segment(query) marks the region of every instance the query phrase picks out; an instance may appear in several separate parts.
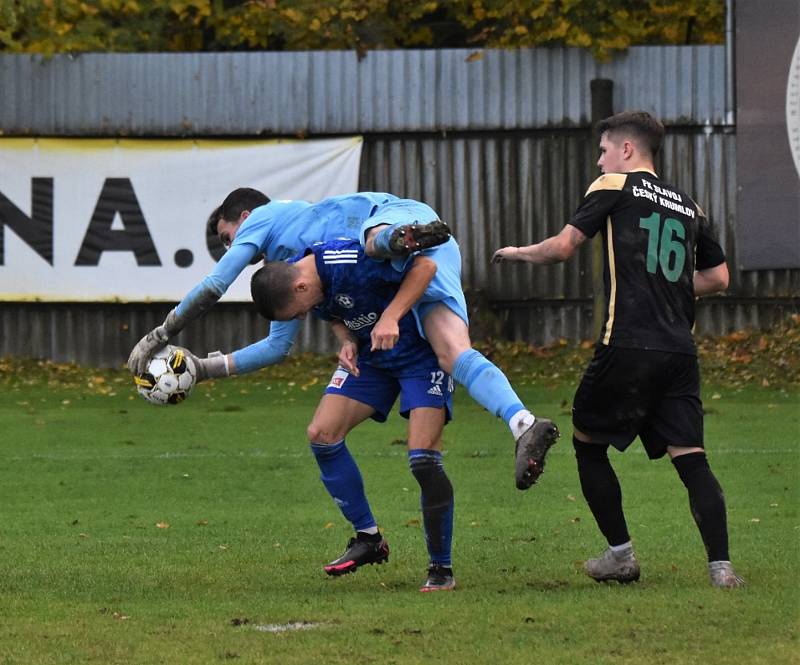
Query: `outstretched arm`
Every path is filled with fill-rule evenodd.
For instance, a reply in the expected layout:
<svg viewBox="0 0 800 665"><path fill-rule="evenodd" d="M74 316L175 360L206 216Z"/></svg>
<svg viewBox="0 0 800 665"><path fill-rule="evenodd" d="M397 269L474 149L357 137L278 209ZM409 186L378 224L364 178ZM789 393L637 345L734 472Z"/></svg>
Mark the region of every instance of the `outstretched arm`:
<svg viewBox="0 0 800 665"><path fill-rule="evenodd" d="M257 250L255 245L243 244L232 247L222 258L211 273L207 276L172 310L168 314L164 322L145 335L133 348L127 362L129 370L135 375L145 372L149 358L194 319L200 316L216 303L254 256Z"/></svg>
<svg viewBox="0 0 800 665"><path fill-rule="evenodd" d="M418 255L414 259L412 266L405 275L395 296L385 310L371 332L371 350L387 350L392 349L399 338L399 321L422 296L436 273L437 267L433 260L425 256Z"/></svg>
<svg viewBox="0 0 800 665"><path fill-rule="evenodd" d="M587 236L577 228L567 223L560 233L550 237L536 244L522 247L509 246L497 250L492 257L492 262L497 263L508 261L522 261L537 264L552 264L562 262L570 258L582 243L587 240Z"/></svg>
<svg viewBox="0 0 800 665"><path fill-rule="evenodd" d="M197 369L197 382L201 381L251 372L267 366L283 361L290 352L301 321L278 322L271 322L269 334L266 338L226 355L216 351L203 358L196 356L185 348L185 352L190 355Z"/></svg>
<svg viewBox="0 0 800 665"><path fill-rule="evenodd" d="M251 372L264 367L281 362L287 357L293 345L301 324L299 320L290 321L271 321L269 335L265 338L242 349L235 351L229 356L232 360L231 373L241 374Z"/></svg>

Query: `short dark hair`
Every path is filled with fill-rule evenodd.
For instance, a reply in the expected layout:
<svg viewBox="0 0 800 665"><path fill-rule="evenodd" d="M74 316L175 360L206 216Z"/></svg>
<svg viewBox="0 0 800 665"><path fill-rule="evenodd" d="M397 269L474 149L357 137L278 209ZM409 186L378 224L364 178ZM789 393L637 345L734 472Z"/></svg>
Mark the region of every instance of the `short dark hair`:
<svg viewBox="0 0 800 665"><path fill-rule="evenodd" d="M206 236L216 238L218 235L218 224L220 219L222 206L217 206L211 213L208 218L206 228Z"/></svg>
<svg viewBox="0 0 800 665"><path fill-rule="evenodd" d="M276 320L277 313L286 308L292 299L292 285L297 276L297 264L281 261L265 262L261 268L254 273L251 279L251 295L260 315L269 320Z"/></svg>
<svg viewBox="0 0 800 665"><path fill-rule="evenodd" d="M665 133L665 129L661 122L645 111L627 111L616 114L598 122L595 128L599 136L607 132L613 135L627 135L635 139L641 146L649 151L651 156L654 160L661 147Z"/></svg>
<svg viewBox="0 0 800 665"><path fill-rule="evenodd" d="M270 198L258 190L251 188L238 188L229 193L219 208L220 214L220 219L230 222L236 222L244 211L251 211L270 202Z"/></svg>

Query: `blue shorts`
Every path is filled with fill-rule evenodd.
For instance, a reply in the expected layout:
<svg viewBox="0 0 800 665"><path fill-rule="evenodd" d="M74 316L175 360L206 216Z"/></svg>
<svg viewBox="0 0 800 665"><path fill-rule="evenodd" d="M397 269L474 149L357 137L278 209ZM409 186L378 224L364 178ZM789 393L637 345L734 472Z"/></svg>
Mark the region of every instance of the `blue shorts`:
<svg viewBox="0 0 800 665"><path fill-rule="evenodd" d="M461 318L469 326L466 301L461 284L461 254L455 239L451 237L445 244L420 252L423 256L428 256L437 264L437 272L420 300L414 306L412 310L415 316L420 334L425 337L421 322L429 310L437 304L444 304ZM360 242L364 245L367 231L375 226L385 224L407 224L426 223L439 219L435 211L424 203L406 199L402 199L381 205L373 216L363 222L360 233ZM406 261L394 261L393 265L401 271Z"/></svg>
<svg viewBox="0 0 800 665"><path fill-rule="evenodd" d="M403 372L401 376L394 372L359 363L360 376L354 376L341 367L337 368L325 390L325 394L337 394L365 404L376 410L370 418L383 423L387 418L399 393L400 396L400 415L407 419L411 410L422 407L435 408L445 408L445 424L452 419L452 397L454 389L454 383L451 377L436 365L422 366L412 372Z"/></svg>

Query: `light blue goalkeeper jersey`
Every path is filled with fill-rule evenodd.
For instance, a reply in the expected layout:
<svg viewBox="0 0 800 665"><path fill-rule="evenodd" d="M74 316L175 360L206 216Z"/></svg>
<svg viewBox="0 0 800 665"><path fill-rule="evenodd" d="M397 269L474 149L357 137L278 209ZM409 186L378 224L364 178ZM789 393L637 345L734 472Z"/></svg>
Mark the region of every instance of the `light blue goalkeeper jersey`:
<svg viewBox="0 0 800 665"><path fill-rule="evenodd" d="M269 261L287 259L316 242L345 237L358 238L364 221L373 215L383 204L399 200L396 196L386 193L365 193L332 197L315 204L299 201L275 201L255 209L238 230L232 246L251 245Z"/></svg>
<svg viewBox="0 0 800 665"><path fill-rule="evenodd" d="M359 237L363 223L387 203L398 201L398 197L388 193L363 192L328 198L314 204L302 201L274 201L254 209L238 230L231 247L219 261L213 271L202 280L176 307L180 316L199 298L205 298L210 291L217 298L221 297L253 259L262 255L268 260L283 260L293 256L315 242L344 237ZM300 325L299 321L272 322L268 338L232 353L237 372L242 373L281 361L289 352Z"/></svg>

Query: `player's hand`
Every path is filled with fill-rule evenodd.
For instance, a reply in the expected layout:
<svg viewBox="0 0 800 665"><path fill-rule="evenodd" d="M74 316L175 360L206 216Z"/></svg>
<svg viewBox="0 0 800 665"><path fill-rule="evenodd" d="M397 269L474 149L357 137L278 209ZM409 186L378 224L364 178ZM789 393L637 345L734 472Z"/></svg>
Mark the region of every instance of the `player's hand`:
<svg viewBox="0 0 800 665"><path fill-rule="evenodd" d="M196 380L198 383L205 380L218 378L230 375L230 369L227 357L219 351L215 351L209 354L207 358L201 358L184 348L184 354L193 361L196 369Z"/></svg>
<svg viewBox="0 0 800 665"><path fill-rule="evenodd" d="M504 261L516 261L520 260L519 255L519 247L513 246L509 246L497 250L492 257L491 263L500 263Z"/></svg>
<svg viewBox="0 0 800 665"><path fill-rule="evenodd" d="M140 339L131 352L127 361L127 365L131 373L135 376L145 373L147 369L147 364L152 355L165 346L170 338L164 325L155 328Z"/></svg>
<svg viewBox="0 0 800 665"><path fill-rule="evenodd" d="M354 342L345 342L340 349L338 356L339 365L354 376L359 376L360 373L357 365L358 345Z"/></svg>
<svg viewBox="0 0 800 665"><path fill-rule="evenodd" d="M392 349L399 339L399 325L396 319L382 315L373 328L371 332L371 351Z"/></svg>

